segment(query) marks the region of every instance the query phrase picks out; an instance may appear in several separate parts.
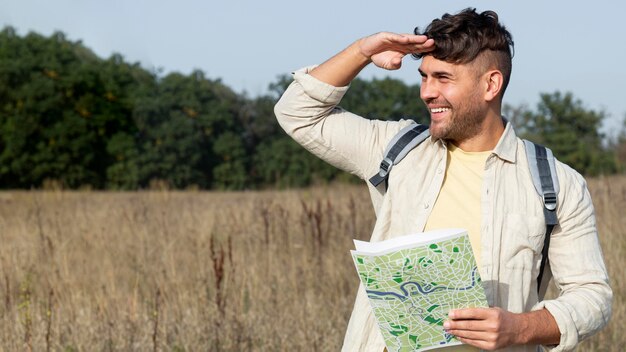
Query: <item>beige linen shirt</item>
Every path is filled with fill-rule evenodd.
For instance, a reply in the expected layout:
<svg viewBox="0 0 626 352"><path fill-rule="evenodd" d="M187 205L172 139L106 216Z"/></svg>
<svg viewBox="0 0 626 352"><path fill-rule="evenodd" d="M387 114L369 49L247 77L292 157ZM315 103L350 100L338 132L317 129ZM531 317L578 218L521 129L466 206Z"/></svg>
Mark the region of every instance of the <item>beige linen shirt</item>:
<svg viewBox="0 0 626 352"><path fill-rule="evenodd" d="M507 124L504 133L486 162L481 197L482 219L481 228L482 262L480 273L489 304L517 313L545 308L554 316L561 334L559 345L550 347L557 351L573 350L577 343L601 329L608 322L611 312L612 293L598 240L593 206L584 179L573 169L557 161L556 168L560 186L558 197L557 213L560 224L553 231L549 254L552 275L560 293L557 299L540 301L536 287L545 230L542 199L534 189L522 140L517 138L511 124ZM380 121L364 119L337 106L348 88L331 86L308 75L310 67L294 72L294 80L274 108L280 124L289 135L311 152L334 166L352 173L366 180L377 172L387 144L399 130L412 121ZM429 138L406 156L390 173L387 192L368 184L377 219L370 241L378 241L423 230L443 181L447 155L445 142ZM360 285L344 340L343 351L383 351L384 343L373 317L365 291ZM535 351L539 346L516 346L506 349L512 351Z"/></svg>

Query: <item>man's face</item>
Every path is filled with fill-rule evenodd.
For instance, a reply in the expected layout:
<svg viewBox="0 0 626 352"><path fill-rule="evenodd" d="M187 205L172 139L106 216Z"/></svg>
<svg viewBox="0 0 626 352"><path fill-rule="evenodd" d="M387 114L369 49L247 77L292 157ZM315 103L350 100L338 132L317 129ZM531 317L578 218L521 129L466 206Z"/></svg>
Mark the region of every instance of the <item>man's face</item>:
<svg viewBox="0 0 626 352"><path fill-rule="evenodd" d="M421 97L429 109L431 119L430 132L433 137L453 141L457 144L480 133L482 122L486 119L487 105L480 93L479 84L479 75L472 64L453 64L442 61L430 56L424 56L419 71L422 76L421 89Z"/></svg>

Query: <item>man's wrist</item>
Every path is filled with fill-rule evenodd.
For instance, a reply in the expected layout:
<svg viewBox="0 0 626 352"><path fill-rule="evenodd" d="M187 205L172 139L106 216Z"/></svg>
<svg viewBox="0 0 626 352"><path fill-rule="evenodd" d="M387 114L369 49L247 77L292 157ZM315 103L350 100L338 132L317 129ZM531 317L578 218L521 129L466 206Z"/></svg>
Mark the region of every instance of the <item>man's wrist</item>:
<svg viewBox="0 0 626 352"><path fill-rule="evenodd" d="M371 62L371 57L364 54L361 48L362 43L365 38L360 38L349 47L350 54L354 56L363 66L365 66Z"/></svg>
<svg viewBox="0 0 626 352"><path fill-rule="evenodd" d="M518 314L517 324L519 324L520 330L517 339L519 344L531 344L554 345L558 345L560 341L560 332L555 320L551 313L544 308L541 310Z"/></svg>
<svg viewBox="0 0 626 352"><path fill-rule="evenodd" d="M315 68L309 72L310 75L323 82L336 87L343 87L348 85L370 61L360 50L359 41L356 41L336 55Z"/></svg>
<svg viewBox="0 0 626 352"><path fill-rule="evenodd" d="M524 313L516 314L517 318L516 324L519 328L519 334L517 334L515 344L522 345L529 344L532 339L531 335L533 334L529 316Z"/></svg>

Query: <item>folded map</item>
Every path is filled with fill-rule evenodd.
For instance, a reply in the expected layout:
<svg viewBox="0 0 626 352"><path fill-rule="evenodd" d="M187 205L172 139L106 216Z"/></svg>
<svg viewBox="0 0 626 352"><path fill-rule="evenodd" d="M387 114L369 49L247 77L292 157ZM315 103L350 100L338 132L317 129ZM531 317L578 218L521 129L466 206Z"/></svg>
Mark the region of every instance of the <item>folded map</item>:
<svg viewBox="0 0 626 352"><path fill-rule="evenodd" d="M379 242L366 242L354 240L356 249L351 252L360 279L365 289L388 351L422 351L462 344L451 335L444 331L443 324L451 309L488 306L486 298L468 236L467 231L462 229L444 229L399 237Z"/></svg>

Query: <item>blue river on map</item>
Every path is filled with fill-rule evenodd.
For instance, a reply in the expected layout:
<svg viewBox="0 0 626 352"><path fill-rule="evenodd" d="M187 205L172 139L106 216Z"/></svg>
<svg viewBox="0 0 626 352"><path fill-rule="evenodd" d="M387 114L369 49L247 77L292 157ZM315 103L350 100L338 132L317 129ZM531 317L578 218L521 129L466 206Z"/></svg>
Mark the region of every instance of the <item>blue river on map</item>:
<svg viewBox="0 0 626 352"><path fill-rule="evenodd" d="M373 299L381 299L396 298L403 301L409 298L413 295L418 294L415 292L409 292L407 288L415 287L420 294L425 295L438 291L464 291L472 289L476 285L477 281L476 279L477 267L472 268L472 280L470 285L466 287L456 287L452 288L443 286L432 287L432 285L428 284L423 285L418 282L410 281L403 283L400 287L401 294L394 292L389 292L370 290L366 290L369 297Z"/></svg>

